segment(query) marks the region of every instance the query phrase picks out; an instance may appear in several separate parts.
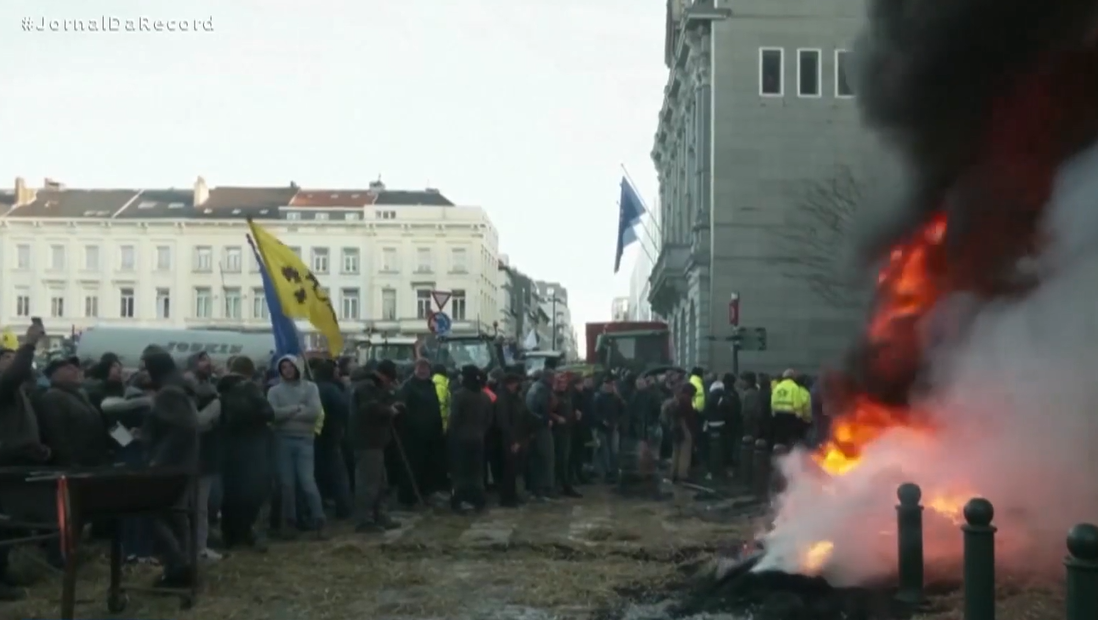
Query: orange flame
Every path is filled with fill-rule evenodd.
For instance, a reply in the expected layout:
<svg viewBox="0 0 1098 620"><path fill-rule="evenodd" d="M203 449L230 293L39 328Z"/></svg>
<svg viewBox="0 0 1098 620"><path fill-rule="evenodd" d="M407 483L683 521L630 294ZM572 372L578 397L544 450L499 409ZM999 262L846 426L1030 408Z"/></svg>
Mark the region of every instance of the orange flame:
<svg viewBox="0 0 1098 620"><path fill-rule="evenodd" d="M884 346L903 341L919 319L927 314L943 293L933 268L946 233L947 223L945 215L938 212L909 239L892 250L889 259L878 275L878 306L868 326L867 337L870 345ZM845 474L857 466L863 449L892 427L913 425L908 408L882 404L865 395L858 395L844 412L834 420L831 436L814 457L821 468L833 475ZM907 350L900 344L898 354L904 357L918 355L918 350Z"/></svg>

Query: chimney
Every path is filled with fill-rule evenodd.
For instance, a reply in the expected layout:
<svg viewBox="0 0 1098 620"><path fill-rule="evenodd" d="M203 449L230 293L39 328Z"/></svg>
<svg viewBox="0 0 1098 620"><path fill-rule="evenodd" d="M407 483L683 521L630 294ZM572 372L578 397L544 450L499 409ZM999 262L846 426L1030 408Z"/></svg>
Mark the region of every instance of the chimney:
<svg viewBox="0 0 1098 620"><path fill-rule="evenodd" d="M194 186L193 205L195 207L199 207L205 204L209 198L209 189L205 180L203 177L199 176L195 182Z"/></svg>
<svg viewBox="0 0 1098 620"><path fill-rule="evenodd" d="M369 185L369 190L376 193L385 191L385 184L379 179L376 181L372 181Z"/></svg>
<svg viewBox="0 0 1098 620"><path fill-rule="evenodd" d="M60 182L48 177L46 177L43 182L43 189L58 191L63 190L64 188L63 184Z"/></svg>
<svg viewBox="0 0 1098 620"><path fill-rule="evenodd" d="M32 188L28 188L24 177L17 177L15 180L15 207L19 207L28 205L32 203L36 200L36 190Z"/></svg>

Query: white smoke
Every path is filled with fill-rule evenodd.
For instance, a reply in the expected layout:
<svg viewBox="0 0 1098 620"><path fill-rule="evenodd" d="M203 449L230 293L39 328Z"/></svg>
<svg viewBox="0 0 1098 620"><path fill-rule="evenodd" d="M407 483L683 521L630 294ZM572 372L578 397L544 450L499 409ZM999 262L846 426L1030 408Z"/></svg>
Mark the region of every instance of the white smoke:
<svg viewBox="0 0 1098 620"><path fill-rule="evenodd" d="M791 455L781 465L789 483L781 499L777 524L767 539L768 553L759 569L804 570L804 552L819 540L830 540L835 546L823 574L836 585L860 585L896 573L896 488L901 482L914 482L923 489L925 544L928 565L960 559L962 536L958 525L933 509L935 504L963 502L976 495L990 499L996 510L998 562L1014 574L1054 571L1065 552L1065 532L1077 522L1098 521L1098 145L1061 167L1043 223L1053 242L1040 260L1041 285L1022 300L972 308L971 300L951 305L969 314L964 337L934 342L930 397L924 404L942 428L931 437L902 429L891 431L867 448L858 467L844 476L823 481L804 453Z"/></svg>

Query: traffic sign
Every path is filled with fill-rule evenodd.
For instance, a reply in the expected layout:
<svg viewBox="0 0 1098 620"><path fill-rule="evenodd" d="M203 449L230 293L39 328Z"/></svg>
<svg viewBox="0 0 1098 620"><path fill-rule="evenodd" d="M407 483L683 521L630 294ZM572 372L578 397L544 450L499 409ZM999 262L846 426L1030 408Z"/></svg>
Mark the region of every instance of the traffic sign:
<svg viewBox="0 0 1098 620"><path fill-rule="evenodd" d="M434 327L433 333L434 333L440 336L445 336L450 333L452 326L452 322L449 316L442 312L438 312L433 315Z"/></svg>
<svg viewBox="0 0 1098 620"><path fill-rule="evenodd" d="M767 350L767 332L766 328L756 328L746 327L744 328L738 328L734 337L734 344L738 350L745 351L763 351Z"/></svg>
<svg viewBox="0 0 1098 620"><path fill-rule="evenodd" d="M734 326L734 327L739 325L740 317L740 298L737 292L731 293L728 311L729 315L729 325Z"/></svg>
<svg viewBox="0 0 1098 620"><path fill-rule="evenodd" d="M436 291L431 292L432 297L438 307L439 312L443 311L445 308L452 295L450 291Z"/></svg>

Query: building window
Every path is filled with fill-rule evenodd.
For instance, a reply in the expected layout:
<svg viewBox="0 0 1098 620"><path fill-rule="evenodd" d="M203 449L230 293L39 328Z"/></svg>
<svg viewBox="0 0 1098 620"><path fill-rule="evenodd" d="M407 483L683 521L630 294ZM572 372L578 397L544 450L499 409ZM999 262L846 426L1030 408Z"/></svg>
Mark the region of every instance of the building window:
<svg viewBox="0 0 1098 620"><path fill-rule="evenodd" d="M421 319L425 319L433 313L431 291L427 289L419 289L416 293L416 300L417 318Z"/></svg>
<svg viewBox="0 0 1098 620"><path fill-rule="evenodd" d="M345 213L344 218L346 220L350 220L352 221L361 219L359 213Z"/></svg>
<svg viewBox="0 0 1098 620"><path fill-rule="evenodd" d="M341 318L356 320L359 318L360 297L360 291L356 288L341 289Z"/></svg>
<svg viewBox="0 0 1098 620"><path fill-rule="evenodd" d="M301 220L301 212L291 211L293 212L287 212L286 217L287 220Z"/></svg>
<svg viewBox="0 0 1098 620"><path fill-rule="evenodd" d="M21 244L17 246L17 268L21 270L27 270L31 268L31 246L27 244Z"/></svg>
<svg viewBox="0 0 1098 620"><path fill-rule="evenodd" d="M201 318L207 319L212 317L212 292L210 288L204 287L194 289L194 294L195 310L194 317Z"/></svg>
<svg viewBox="0 0 1098 620"><path fill-rule="evenodd" d="M467 273L468 267L468 259L466 249L462 248L453 248L451 251L451 269L453 273Z"/></svg>
<svg viewBox="0 0 1098 620"><path fill-rule="evenodd" d="M120 270L125 271L131 271L135 270L136 264L136 250L134 246L130 245L124 245L120 247Z"/></svg>
<svg viewBox="0 0 1098 620"><path fill-rule="evenodd" d="M65 245L50 245L50 269L58 271L65 269Z"/></svg>
<svg viewBox="0 0 1098 620"><path fill-rule="evenodd" d="M431 273L433 266L432 254L430 248L419 248L416 252L416 273Z"/></svg>
<svg viewBox="0 0 1098 620"><path fill-rule="evenodd" d="M122 318L134 318L135 314L134 291L132 288L122 288L120 291L120 309L119 316Z"/></svg>
<svg viewBox="0 0 1098 620"><path fill-rule="evenodd" d="M322 221L330 219L329 218L329 214L327 213L319 212L314 215L314 220Z"/></svg>
<svg viewBox="0 0 1098 620"><path fill-rule="evenodd" d="M29 292L19 292L16 297L16 316L23 317L29 317L31 314L31 300Z"/></svg>
<svg viewBox="0 0 1098 620"><path fill-rule="evenodd" d="M328 273L329 267L329 252L327 248L314 248L312 251L311 261L313 273L325 274Z"/></svg>
<svg viewBox="0 0 1098 620"><path fill-rule="evenodd" d="M224 288L225 302L225 308L224 317L228 319L240 319L242 315L242 303L241 290L238 288Z"/></svg>
<svg viewBox="0 0 1098 620"><path fill-rule="evenodd" d="M265 319L269 318L269 312L264 289L262 288L255 288L253 291L253 311L252 316L256 319Z"/></svg>
<svg viewBox="0 0 1098 620"><path fill-rule="evenodd" d="M803 97L822 97L822 76L821 49L799 49L798 54L798 96Z"/></svg>
<svg viewBox="0 0 1098 620"><path fill-rule="evenodd" d="M194 272L212 272L212 262L213 250L211 246L200 246L195 248L194 263Z"/></svg>
<svg viewBox="0 0 1098 620"><path fill-rule="evenodd" d="M156 246L156 271L167 271L171 270L171 246Z"/></svg>
<svg viewBox="0 0 1098 620"><path fill-rule="evenodd" d="M390 220L395 219L396 212L391 210L380 210L375 212L376 219Z"/></svg>
<svg viewBox="0 0 1098 620"><path fill-rule="evenodd" d="M169 319L170 317L171 302L170 289L164 288L158 288L156 292L156 317L159 319Z"/></svg>
<svg viewBox="0 0 1098 620"><path fill-rule="evenodd" d="M225 262L224 271L231 273L240 273L242 268L242 248L239 246L234 246L225 248Z"/></svg>
<svg viewBox="0 0 1098 620"><path fill-rule="evenodd" d="M84 317L91 318L97 318L99 315L99 311L98 296L90 294L84 296Z"/></svg>
<svg viewBox="0 0 1098 620"><path fill-rule="evenodd" d="M450 301L451 318L456 321L462 321L466 320L467 310L467 300L465 290L455 289L452 293Z"/></svg>
<svg viewBox="0 0 1098 620"><path fill-rule="evenodd" d="M394 248L382 248L382 271L389 272L395 272L399 271L397 250Z"/></svg>
<svg viewBox="0 0 1098 620"><path fill-rule="evenodd" d="M780 97L784 95L784 50L780 48L761 48L759 54L759 87L761 96Z"/></svg>
<svg viewBox="0 0 1098 620"><path fill-rule="evenodd" d="M397 292L393 289L384 289L382 292L382 320L391 321L397 320Z"/></svg>
<svg viewBox="0 0 1098 620"><path fill-rule="evenodd" d="M358 274L360 266L360 257L359 250L355 248L343 248L342 253L342 273L347 274Z"/></svg>
<svg viewBox="0 0 1098 620"><path fill-rule="evenodd" d="M51 296L50 316L54 318L60 318L65 316L65 305L63 296Z"/></svg>
<svg viewBox="0 0 1098 620"><path fill-rule="evenodd" d="M84 246L84 269L88 271L98 271L100 268L100 250L99 246L92 245Z"/></svg>
<svg viewBox="0 0 1098 620"><path fill-rule="evenodd" d="M849 98L854 96L854 92L849 83L848 78L848 66L849 52L846 50L835 50L835 96L838 98Z"/></svg>

